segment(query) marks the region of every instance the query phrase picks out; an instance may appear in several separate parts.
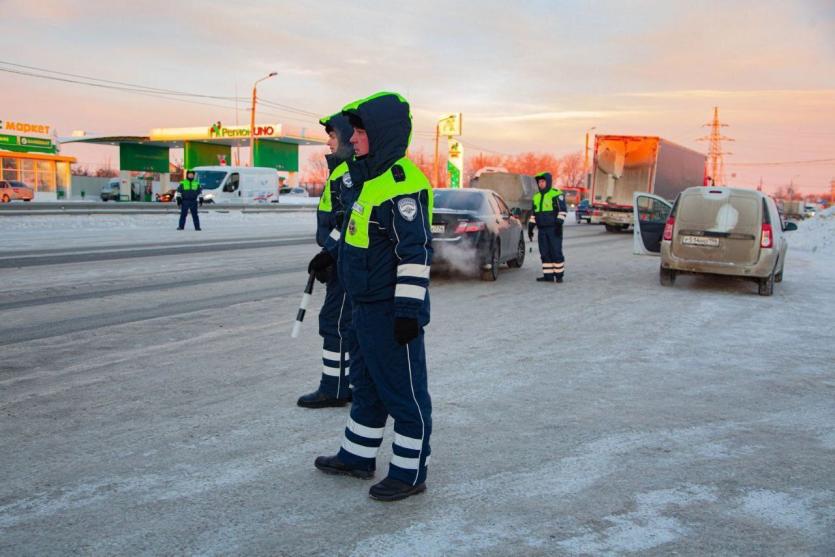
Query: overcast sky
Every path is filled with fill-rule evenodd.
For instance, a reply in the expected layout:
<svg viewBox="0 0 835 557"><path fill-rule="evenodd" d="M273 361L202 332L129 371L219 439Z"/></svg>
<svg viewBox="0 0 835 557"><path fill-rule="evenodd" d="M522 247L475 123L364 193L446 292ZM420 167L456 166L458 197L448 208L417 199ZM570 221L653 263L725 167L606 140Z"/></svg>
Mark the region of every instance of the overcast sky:
<svg viewBox="0 0 835 557"><path fill-rule="evenodd" d="M347 102L380 90L398 91L413 103L416 146L430 152L435 117L446 112L463 112L465 157L484 149L507 154L531 150L559 155L582 149L585 130L595 125L597 133L658 135L705 152L708 144L695 141L704 134L714 106L719 106L725 133L737 141L726 145L728 172L737 172L736 183L751 185L762 176L768 187L794 182L822 192L835 177L835 163L779 166L733 167L733 163L835 159L835 0L701 2L697 1L502 2L484 1L359 2L251 1L104 1L0 0L5 48L1 61L150 86L224 96L248 96L254 80L274 70L280 75L258 87L261 97L304 111L329 115ZM230 102L206 100L211 106L0 73L0 119L16 119L53 124L63 136L75 129L106 133L145 133L152 127L199 126L218 120L233 124L236 112ZM265 107L257 120L313 127L316 119L296 112ZM90 162L101 161L102 153L64 150Z"/></svg>

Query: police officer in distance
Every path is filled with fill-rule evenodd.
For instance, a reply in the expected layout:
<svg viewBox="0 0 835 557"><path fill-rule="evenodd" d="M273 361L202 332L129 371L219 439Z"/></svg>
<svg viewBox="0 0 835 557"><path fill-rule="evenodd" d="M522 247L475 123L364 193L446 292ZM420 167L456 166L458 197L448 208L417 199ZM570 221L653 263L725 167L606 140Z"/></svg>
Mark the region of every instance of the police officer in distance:
<svg viewBox="0 0 835 557"><path fill-rule="evenodd" d="M354 337L351 327L352 305L336 271L336 263L344 222L345 204L350 208L348 193L343 193L343 189L350 190L352 184L347 163L353 156L353 148L350 141L353 130L346 116L337 114L320 120L328 135L328 146L332 152L326 158L330 173L317 210L317 226L316 239L322 251L311 260L307 271L315 273L318 280L326 284L326 296L319 315L319 332L323 338L322 373L318 389L299 398L297 404L302 407L315 408L343 406L352 400L349 384L349 356L353 351Z"/></svg>
<svg viewBox="0 0 835 557"><path fill-rule="evenodd" d="M177 190L180 194L181 202L179 224L177 230L183 230L184 228L188 213L191 212L193 223L196 231L201 230L198 212L198 201L199 197L202 192L202 188L196 178L194 170L188 170L184 179L180 184Z"/></svg>
<svg viewBox="0 0 835 557"><path fill-rule="evenodd" d="M542 264L543 276L535 279L540 282L563 282L565 266L562 248L563 226L567 213L565 197L562 191L558 189L552 189L552 175L546 171L536 175L539 191L533 195L533 214L528 225L528 237L532 242L534 226L539 229L538 242Z"/></svg>
<svg viewBox="0 0 835 557"><path fill-rule="evenodd" d="M387 477L369 489L371 498L388 501L399 500L424 491L430 451L429 441L432 429L431 402L428 390L423 328L428 324L430 305L428 289L432 254L430 227L433 201L431 187L426 177L405 155L411 135L411 115L407 101L395 93L378 93L343 108L355 130L351 139L357 159L349 171L355 183L360 180L362 190L346 216L348 222L338 258L339 271L354 305L353 324L359 346L351 356L352 407L339 452L333 456L319 456L315 462L316 467L327 473L369 478L374 475L377 455L388 415L394 418L393 454Z"/></svg>

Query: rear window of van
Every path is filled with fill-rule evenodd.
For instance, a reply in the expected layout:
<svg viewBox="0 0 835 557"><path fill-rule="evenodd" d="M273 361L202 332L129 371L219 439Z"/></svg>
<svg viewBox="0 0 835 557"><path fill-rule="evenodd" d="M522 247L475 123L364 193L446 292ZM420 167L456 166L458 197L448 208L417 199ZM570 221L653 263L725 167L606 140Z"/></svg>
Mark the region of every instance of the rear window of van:
<svg viewBox="0 0 835 557"><path fill-rule="evenodd" d="M681 197L677 213L677 221L682 228L722 233L738 233L751 234L759 230L761 225L760 200L754 196L736 194L726 191L719 193L711 193L711 189L705 188L705 190Z"/></svg>

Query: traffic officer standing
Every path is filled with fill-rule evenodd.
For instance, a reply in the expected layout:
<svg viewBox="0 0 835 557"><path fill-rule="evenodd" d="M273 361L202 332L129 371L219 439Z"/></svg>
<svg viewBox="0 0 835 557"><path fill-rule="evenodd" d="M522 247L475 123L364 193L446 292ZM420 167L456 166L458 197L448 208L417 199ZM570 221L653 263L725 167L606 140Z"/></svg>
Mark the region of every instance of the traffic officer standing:
<svg viewBox="0 0 835 557"><path fill-rule="evenodd" d="M387 477L369 489L371 498L389 501L402 499L425 490L425 481L430 453L431 402L428 390L423 328L429 323L430 303L428 290L432 252L430 228L433 198L430 184L419 168L405 156L412 130L409 103L397 93L378 93L343 108L355 130L351 140L355 150L357 173L351 165L351 177L362 181L362 189L351 209L338 260L339 271L354 306L353 323L359 346L351 356L352 407L339 452L333 456L319 456L315 462L317 468L327 473L369 478L373 476L387 418L390 414L394 420L393 453Z"/></svg>
<svg viewBox="0 0 835 557"><path fill-rule="evenodd" d="M542 264L543 276L535 279L540 282L562 282L565 268L564 258L562 248L563 226L567 213L565 197L562 191L558 189L552 189L552 175L546 171L535 176L539 190L533 197L533 214L528 225L528 237L532 242L534 226L539 229L538 242Z"/></svg>
<svg viewBox="0 0 835 557"><path fill-rule="evenodd" d="M196 231L201 230L198 212L198 200L202 190L193 170L187 170L185 179L180 184L177 190L180 194L181 203L180 210L180 216L178 230L183 230L186 222L187 214L191 212L193 223Z"/></svg>
<svg viewBox="0 0 835 557"><path fill-rule="evenodd" d="M318 390L298 398L297 404L302 407L317 408L343 406L351 400L348 374L350 369L349 362L354 336L350 329L352 306L335 268L343 227L345 204L349 207L352 203L343 189L350 190L352 185L347 163L354 155L350 141L353 130L346 116L338 114L319 120L328 134L328 146L332 153L326 157L330 173L317 210L317 242L323 249L310 263L308 271L316 273L317 279L326 284L326 296L319 315L319 331L323 339L323 369Z"/></svg>

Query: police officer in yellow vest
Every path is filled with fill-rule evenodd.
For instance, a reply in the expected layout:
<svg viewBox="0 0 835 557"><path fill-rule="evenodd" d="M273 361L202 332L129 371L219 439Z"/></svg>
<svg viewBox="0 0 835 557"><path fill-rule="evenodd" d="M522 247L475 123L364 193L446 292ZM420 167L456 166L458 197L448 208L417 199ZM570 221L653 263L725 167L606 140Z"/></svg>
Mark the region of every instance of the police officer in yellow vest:
<svg viewBox="0 0 835 557"><path fill-rule="evenodd" d="M534 227L538 228L538 242L542 264L543 276L536 280L540 282L563 282L565 266L562 248L563 226L567 213L565 197L562 191L558 189L552 189L552 177L550 173L544 172L535 176L539 190L533 197L533 214L528 225L528 237L532 240Z"/></svg>
<svg viewBox="0 0 835 557"><path fill-rule="evenodd" d="M349 362L355 341L351 325L352 304L336 271L336 262L344 226L344 215L353 203L355 194L347 163L353 156L353 148L349 141L354 131L345 115L337 114L320 120L328 135L328 146L332 152L326 158L330 174L317 209L317 224L316 241L323 249L310 262L308 271L316 274L317 279L326 284L326 296L319 315L319 333L323 337L322 372L318 388L314 391L298 398L297 405L307 408L319 408L343 406L352 400L349 382L350 367Z"/></svg>
<svg viewBox="0 0 835 557"><path fill-rule="evenodd" d="M322 472L365 478L373 477L387 417L394 418L394 438L388 475L368 491L372 498L389 501L402 499L424 491L430 452L429 440L432 428L431 402L428 390L423 328L429 323L430 304L428 288L432 255L431 236L432 192L427 178L405 155L411 135L411 116L408 101L395 93L378 93L343 108L355 130L351 139L357 159L348 167L356 188L361 181L361 192L351 208L338 259L339 272L354 305L353 323L359 346L351 356L351 381L353 389L353 403L338 455L317 457L315 464Z"/></svg>
<svg viewBox="0 0 835 557"><path fill-rule="evenodd" d="M181 204L180 209L180 216L178 230L183 230L186 222L187 214L191 212L195 230L199 231L201 230L198 212L198 200L202 190L200 185L193 170L187 170L185 179L180 184L177 190L180 195Z"/></svg>

